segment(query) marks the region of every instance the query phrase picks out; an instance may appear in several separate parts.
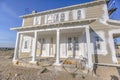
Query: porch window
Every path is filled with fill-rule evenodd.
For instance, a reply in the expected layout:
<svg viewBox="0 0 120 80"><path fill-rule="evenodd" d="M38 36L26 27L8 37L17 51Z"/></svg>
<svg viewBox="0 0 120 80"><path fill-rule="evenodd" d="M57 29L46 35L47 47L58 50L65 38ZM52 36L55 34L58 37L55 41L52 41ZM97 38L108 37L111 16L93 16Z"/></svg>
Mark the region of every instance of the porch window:
<svg viewBox="0 0 120 80"><path fill-rule="evenodd" d="M68 40L68 50L72 50L72 38L69 37Z"/></svg>
<svg viewBox="0 0 120 80"><path fill-rule="evenodd" d="M44 38L42 40L42 47L43 45L42 49L45 50L45 44L46 42Z"/></svg>
<svg viewBox="0 0 120 80"><path fill-rule="evenodd" d="M24 49L27 49L28 47L28 41L26 40L24 45Z"/></svg>
<svg viewBox="0 0 120 80"><path fill-rule="evenodd" d="M77 18L78 20L81 19L81 10L78 10L77 13Z"/></svg>
<svg viewBox="0 0 120 80"><path fill-rule="evenodd" d="M61 22L65 21L65 14L63 13L61 13L61 19L60 20Z"/></svg>
<svg viewBox="0 0 120 80"><path fill-rule="evenodd" d="M95 37L96 39L96 49L100 50L101 49L100 42L100 38L99 37Z"/></svg>
<svg viewBox="0 0 120 80"><path fill-rule="evenodd" d="M22 52L30 52L31 41L31 37L27 37L29 36L25 37L27 36L23 37L22 50Z"/></svg>
<svg viewBox="0 0 120 80"><path fill-rule="evenodd" d="M79 41L78 37L74 37L74 50L79 50Z"/></svg>

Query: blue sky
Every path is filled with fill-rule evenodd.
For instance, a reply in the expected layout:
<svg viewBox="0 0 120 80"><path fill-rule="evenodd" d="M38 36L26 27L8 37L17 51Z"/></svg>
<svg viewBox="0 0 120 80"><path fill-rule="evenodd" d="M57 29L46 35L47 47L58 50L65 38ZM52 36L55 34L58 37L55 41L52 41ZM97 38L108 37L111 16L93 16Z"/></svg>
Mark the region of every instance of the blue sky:
<svg viewBox="0 0 120 80"><path fill-rule="evenodd" d="M0 47L14 47L16 38L16 31L10 31L10 28L15 27L20 27L22 23L22 19L18 17L25 14L30 13L34 10L36 10L40 12L40 11L44 11L46 10L58 8L62 7L67 6L78 4L79 4L92 1L93 0L0 0ZM110 18L117 19L119 19L120 21L120 8L118 8L118 10L118 12L111 15ZM117 3L116 4L117 7L119 7L120 5L120 0L116 0Z"/></svg>

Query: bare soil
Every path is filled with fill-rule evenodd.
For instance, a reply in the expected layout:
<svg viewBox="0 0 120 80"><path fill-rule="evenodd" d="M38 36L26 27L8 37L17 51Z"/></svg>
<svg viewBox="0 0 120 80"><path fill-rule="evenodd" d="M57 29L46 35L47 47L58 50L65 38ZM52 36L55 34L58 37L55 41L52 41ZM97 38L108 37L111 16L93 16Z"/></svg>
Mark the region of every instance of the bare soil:
<svg viewBox="0 0 120 80"><path fill-rule="evenodd" d="M8 50L10 51L0 51L0 80L103 80L105 79L101 76L94 76L90 74L74 73L69 73L65 71L57 71L53 66L49 67L47 67L48 71L47 69L44 73L41 73L41 69L31 68L26 67L18 66L13 65L12 62L13 50Z"/></svg>

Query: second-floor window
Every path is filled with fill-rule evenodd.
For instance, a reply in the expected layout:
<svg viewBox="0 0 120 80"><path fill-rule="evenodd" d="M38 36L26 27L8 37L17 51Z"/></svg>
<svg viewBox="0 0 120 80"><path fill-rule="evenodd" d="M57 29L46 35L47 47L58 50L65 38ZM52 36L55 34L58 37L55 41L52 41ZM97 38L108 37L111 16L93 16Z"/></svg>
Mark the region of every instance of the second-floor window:
<svg viewBox="0 0 120 80"><path fill-rule="evenodd" d="M41 17L37 16L35 17L34 18L34 25L36 25L40 24L40 18Z"/></svg>
<svg viewBox="0 0 120 80"><path fill-rule="evenodd" d="M47 22L48 24L53 22L53 16L52 15L48 15L47 18Z"/></svg>
<svg viewBox="0 0 120 80"><path fill-rule="evenodd" d="M54 22L59 22L59 14L55 14L54 17Z"/></svg>
<svg viewBox="0 0 120 80"><path fill-rule="evenodd" d="M65 21L65 14L63 13L61 13L61 14L60 18L61 16L60 20L61 22Z"/></svg>
<svg viewBox="0 0 120 80"><path fill-rule="evenodd" d="M77 13L77 18L78 20L81 19L81 10L78 10Z"/></svg>

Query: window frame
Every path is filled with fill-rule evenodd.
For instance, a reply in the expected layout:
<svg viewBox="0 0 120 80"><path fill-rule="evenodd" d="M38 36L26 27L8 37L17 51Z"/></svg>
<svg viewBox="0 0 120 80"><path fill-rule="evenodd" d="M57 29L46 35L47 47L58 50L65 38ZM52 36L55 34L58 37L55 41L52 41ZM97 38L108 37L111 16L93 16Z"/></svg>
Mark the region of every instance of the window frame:
<svg viewBox="0 0 120 80"><path fill-rule="evenodd" d="M60 16L60 21L63 22L65 21L65 13L61 13Z"/></svg>
<svg viewBox="0 0 120 80"><path fill-rule="evenodd" d="M39 16L35 16L34 19L33 25L39 25L41 20L41 17Z"/></svg>
<svg viewBox="0 0 120 80"><path fill-rule="evenodd" d="M31 40L31 38L27 36L24 36L23 39L22 48L22 52L30 52ZM27 48L25 48L26 42L27 44Z"/></svg>

